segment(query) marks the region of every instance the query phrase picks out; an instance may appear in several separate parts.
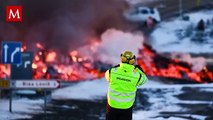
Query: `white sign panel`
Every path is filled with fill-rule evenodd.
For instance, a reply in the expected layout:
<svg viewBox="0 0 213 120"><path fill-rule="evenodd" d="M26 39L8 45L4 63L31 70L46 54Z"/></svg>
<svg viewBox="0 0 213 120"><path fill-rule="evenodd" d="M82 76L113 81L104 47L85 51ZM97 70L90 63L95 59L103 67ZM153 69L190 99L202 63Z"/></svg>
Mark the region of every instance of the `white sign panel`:
<svg viewBox="0 0 213 120"><path fill-rule="evenodd" d="M39 88L44 88L49 89L58 88L60 87L60 83L59 81L49 80L16 80L15 82L14 80L13 86L14 88L18 88L22 89L27 88L25 89L36 88L34 89Z"/></svg>

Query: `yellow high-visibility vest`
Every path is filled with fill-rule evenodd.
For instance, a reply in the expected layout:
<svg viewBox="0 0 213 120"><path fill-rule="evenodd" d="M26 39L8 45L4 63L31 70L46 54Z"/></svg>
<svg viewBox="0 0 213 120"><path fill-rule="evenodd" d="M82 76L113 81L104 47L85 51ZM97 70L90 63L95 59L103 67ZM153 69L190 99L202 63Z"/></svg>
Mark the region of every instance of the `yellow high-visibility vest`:
<svg viewBox="0 0 213 120"><path fill-rule="evenodd" d="M121 109L127 109L133 106L135 99L136 94L137 86L142 83L146 83L143 81L147 81L147 79L144 73L140 73L139 71L135 69L133 65L130 65L125 63L121 63L120 66L112 68L106 72L106 77L109 82L108 93L107 95L108 99L108 103L111 107Z"/></svg>

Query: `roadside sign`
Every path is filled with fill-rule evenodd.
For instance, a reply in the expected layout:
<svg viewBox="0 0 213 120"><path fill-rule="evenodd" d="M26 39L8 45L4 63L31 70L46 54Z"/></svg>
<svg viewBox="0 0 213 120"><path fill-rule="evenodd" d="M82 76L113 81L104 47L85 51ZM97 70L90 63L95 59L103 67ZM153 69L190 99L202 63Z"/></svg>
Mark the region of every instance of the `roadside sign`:
<svg viewBox="0 0 213 120"><path fill-rule="evenodd" d="M44 105L46 109L47 100L47 96L46 93L47 89L52 89L59 88L60 86L60 82L55 80L16 80L12 81L6 80L8 81L4 80L0 80L0 89L12 88L10 90L9 110L11 113L12 111L12 93L13 89L44 89ZM46 111L45 109L45 113L46 115Z"/></svg>
<svg viewBox="0 0 213 120"><path fill-rule="evenodd" d="M6 42L2 42L2 63L5 64L20 64L21 62L21 42L17 42L5 41Z"/></svg>
<svg viewBox="0 0 213 120"><path fill-rule="evenodd" d="M60 83L59 81L51 80L16 80L12 82L12 87L16 89L35 89L39 88L44 89L51 89L58 88L60 87Z"/></svg>
<svg viewBox="0 0 213 120"><path fill-rule="evenodd" d="M22 60L21 64L13 65L11 65L11 78L12 80L17 79L32 79L33 75L32 63L33 59L33 52L22 52L21 55Z"/></svg>
<svg viewBox="0 0 213 120"><path fill-rule="evenodd" d="M10 81L8 80L0 80L0 89L9 89L10 87Z"/></svg>

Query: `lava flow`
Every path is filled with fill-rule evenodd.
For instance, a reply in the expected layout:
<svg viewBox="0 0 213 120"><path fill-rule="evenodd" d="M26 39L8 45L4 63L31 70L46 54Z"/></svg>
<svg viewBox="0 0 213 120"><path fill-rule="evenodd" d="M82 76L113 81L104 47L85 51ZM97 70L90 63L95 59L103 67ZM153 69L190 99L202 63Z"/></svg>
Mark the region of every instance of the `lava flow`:
<svg viewBox="0 0 213 120"><path fill-rule="evenodd" d="M99 78L104 76L104 72L112 66L99 61L92 61L86 57L79 55L78 51L71 51L67 56L59 55L56 51L52 50L47 50L39 43L36 44L37 50L35 53L33 62L32 66L33 70L33 79L59 79L65 81L73 81L93 79ZM213 82L213 72L208 71L208 70L205 66L201 71L197 72L192 71L192 65L189 63L181 61L177 59L173 59L165 57L161 55L156 52L149 46L144 44L142 49L139 50L139 54L137 60L137 62L148 76L156 76L168 78L184 79L196 82L200 82L204 83ZM5 79L10 77L10 66L6 65L0 64L0 77ZM26 46L22 46L22 52L27 50Z"/></svg>
<svg viewBox="0 0 213 120"><path fill-rule="evenodd" d="M181 61L177 59L173 59L165 57L162 55L156 53L150 46L146 45L144 45L144 48L139 51L139 53L140 57L137 59L138 63L143 69L146 74L152 76L157 76L169 78L172 78L183 79L198 82L208 83L209 82L213 82L213 72L208 71L208 70L205 66L201 71L197 72L193 72L192 69L192 65L189 63Z"/></svg>

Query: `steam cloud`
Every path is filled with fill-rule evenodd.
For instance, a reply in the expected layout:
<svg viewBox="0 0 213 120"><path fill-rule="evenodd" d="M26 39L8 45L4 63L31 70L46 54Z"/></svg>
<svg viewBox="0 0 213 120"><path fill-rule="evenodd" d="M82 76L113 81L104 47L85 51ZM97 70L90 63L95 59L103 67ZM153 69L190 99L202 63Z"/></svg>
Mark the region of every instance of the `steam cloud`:
<svg viewBox="0 0 213 120"><path fill-rule="evenodd" d="M203 57L194 57L194 58L190 56L192 55L188 54L183 54L177 53L173 53L171 57L173 58L177 58L181 60L182 61L186 61L184 62L191 63L192 64L192 68L191 68L193 72L199 72L205 67L207 63L206 64L206 59Z"/></svg>
<svg viewBox="0 0 213 120"><path fill-rule="evenodd" d="M44 45L47 49L56 49L61 52L66 53L71 50L73 50L84 44L87 44L91 39L95 39L99 38L102 33L109 28L125 29L129 27L122 15L123 10L127 8L128 6L124 0L59 0L22 0L18 1L10 0L1 1L0 8L0 41L6 40L10 40L21 41L31 47L28 48L34 48L31 46L38 42ZM5 10L7 5L21 5L23 8L23 23L6 23L4 17L5 19Z"/></svg>
<svg viewBox="0 0 213 120"><path fill-rule="evenodd" d="M92 60L99 60L105 63L111 64L114 65L118 64L120 61L120 54L127 50L132 51L136 56L137 57L139 50L139 49L143 48L143 44L144 40L143 34L139 32L135 33L125 32L119 30L113 29L109 29L101 35L101 38L102 42L98 43L94 43L91 45L87 45L78 49L79 54L88 58Z"/></svg>

